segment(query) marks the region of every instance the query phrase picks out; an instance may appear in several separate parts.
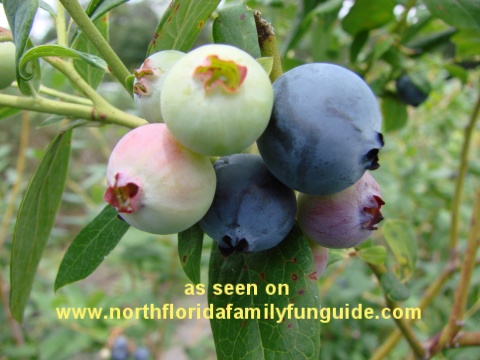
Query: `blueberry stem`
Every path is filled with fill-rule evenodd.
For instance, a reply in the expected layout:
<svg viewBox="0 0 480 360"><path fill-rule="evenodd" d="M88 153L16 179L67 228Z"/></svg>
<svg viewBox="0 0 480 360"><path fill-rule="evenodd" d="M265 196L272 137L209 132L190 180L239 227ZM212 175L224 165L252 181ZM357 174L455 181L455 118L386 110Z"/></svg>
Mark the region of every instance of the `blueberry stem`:
<svg viewBox="0 0 480 360"><path fill-rule="evenodd" d="M273 57L273 66L272 70L270 74L270 79L272 83L283 73L280 54L274 29L270 23L263 19L261 14L258 10L254 10L254 15L257 31L259 41L259 45L262 57Z"/></svg>

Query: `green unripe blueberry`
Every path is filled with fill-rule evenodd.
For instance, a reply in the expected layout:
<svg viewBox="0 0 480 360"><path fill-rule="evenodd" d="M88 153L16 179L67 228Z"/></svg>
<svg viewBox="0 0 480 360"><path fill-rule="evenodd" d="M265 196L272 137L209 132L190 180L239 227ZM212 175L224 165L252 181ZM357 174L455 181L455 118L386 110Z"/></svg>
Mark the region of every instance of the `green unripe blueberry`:
<svg viewBox="0 0 480 360"><path fill-rule="evenodd" d="M15 50L15 46L13 42L0 42L0 90L4 89L10 86L16 78Z"/></svg>

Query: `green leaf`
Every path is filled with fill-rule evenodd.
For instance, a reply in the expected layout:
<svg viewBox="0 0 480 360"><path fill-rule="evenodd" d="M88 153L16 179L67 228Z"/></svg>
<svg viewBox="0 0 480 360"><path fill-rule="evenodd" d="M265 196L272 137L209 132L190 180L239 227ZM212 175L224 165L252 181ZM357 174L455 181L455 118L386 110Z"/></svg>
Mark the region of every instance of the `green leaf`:
<svg viewBox="0 0 480 360"><path fill-rule="evenodd" d="M97 88L101 82L105 73L104 69L101 70L97 68L90 66L90 64L82 60L80 61L76 60L74 63L75 68L82 78L88 82L93 88ZM100 60L100 53L84 33L80 33L72 46L74 49L82 53L86 53L95 56ZM109 26L108 17L103 17L93 21L94 24L104 38L108 41L108 32Z"/></svg>
<svg viewBox="0 0 480 360"><path fill-rule="evenodd" d="M285 240L273 249L256 253L241 253L235 252L225 258L220 254L217 244L213 245L210 261L209 282L209 303L213 310L215 316L211 319L211 323L218 359L239 359L243 358L256 359L290 358L295 359L318 359L320 348L320 318L314 319L312 314L309 320L306 315L300 320L285 312L283 322L277 311L284 312L289 306L301 313L302 309L312 309L317 316L320 308L318 283L316 279L312 253L307 241L296 225ZM218 293L219 288L223 288L227 284L244 286L245 291L257 287L257 294L241 295L241 289L232 295ZM220 319L230 303L233 310L229 320ZM267 285L270 290L279 290L283 288L284 294L267 295ZM244 319L234 317L234 313L243 312ZM272 307L278 309L270 313ZM246 311L251 311L250 317Z"/></svg>
<svg viewBox="0 0 480 360"><path fill-rule="evenodd" d="M43 57L52 56L63 57L67 57L75 59L82 60L88 64L97 68L105 72L109 72L105 61L97 56L82 52L66 47L58 45L41 45L31 49L24 54L19 64L21 76L25 79L30 79L33 75L27 67L30 61Z"/></svg>
<svg viewBox="0 0 480 360"><path fill-rule="evenodd" d="M4 106L0 106L0 119L5 119L16 114L20 111L20 109L5 107Z"/></svg>
<svg viewBox="0 0 480 360"><path fill-rule="evenodd" d="M444 67L449 73L450 75L451 76L459 79L464 86L468 81L468 71L464 68L458 65L450 64L445 64ZM480 42L479 40L479 44L480 46Z"/></svg>
<svg viewBox="0 0 480 360"><path fill-rule="evenodd" d="M461 29L473 29L480 30L480 4L478 0L424 0L424 3L432 14L446 22L446 23Z"/></svg>
<svg viewBox="0 0 480 360"><path fill-rule="evenodd" d="M39 7L44 10L48 12L52 17L53 18L57 17L56 16L56 14L53 8L46 2L42 0L39 0Z"/></svg>
<svg viewBox="0 0 480 360"><path fill-rule="evenodd" d="M352 35L356 35L363 31L375 29L384 25L394 19L394 15L393 10L396 4L394 0L370 1L372 0L356 0L349 12L342 21L342 26L345 31Z"/></svg>
<svg viewBox="0 0 480 360"><path fill-rule="evenodd" d="M360 249L357 253L359 257L359 258L366 262L371 264L378 265L382 264L386 261L387 253L386 248L383 246L373 246L368 248Z"/></svg>
<svg viewBox="0 0 480 360"><path fill-rule="evenodd" d="M3 0L3 5L11 30L12 28L13 38L16 48L17 80L21 92L25 95L32 95L32 90L31 85L35 88L38 88L40 84L40 67L38 61L31 63L29 73L33 74L28 79L33 80L32 84L29 84L20 76L20 60L28 47L33 46L29 38L30 31L38 8L38 0L25 0L21 1L15 0Z"/></svg>
<svg viewBox="0 0 480 360"><path fill-rule="evenodd" d="M324 16L331 13L338 13L342 7L343 0L327 0L325 1L321 1L316 7L312 8L318 1L313 2L308 5L303 7L303 11L301 11L298 19L293 26L293 29L285 42L285 47L281 50L284 57L288 50L295 48L303 37L310 29L312 22L318 17Z"/></svg>
<svg viewBox="0 0 480 360"><path fill-rule="evenodd" d="M129 228L129 224L117 218L117 211L108 204L97 216L96 218L80 231L67 250L62 260L55 280L54 289L56 291L66 285L85 278L91 274L102 262L116 246Z"/></svg>
<svg viewBox="0 0 480 360"><path fill-rule="evenodd" d="M163 15L157 27L156 31L147 51L147 56L158 51L171 49L185 52L189 51L207 20L220 3L220 0L197 0L193 1L179 0L173 0Z"/></svg>
<svg viewBox="0 0 480 360"><path fill-rule="evenodd" d="M68 131L57 135L48 148L40 164L32 177L21 203L18 214L13 238L11 260L11 279L10 306L13 317L20 322L22 321L23 313L29 297L37 267L39 263L55 219L56 214L59 207L66 179L70 153L72 132Z"/></svg>
<svg viewBox="0 0 480 360"><path fill-rule="evenodd" d="M350 61L352 64L355 63L360 52L369 39L369 32L367 29L366 31L362 31L355 35L351 45L350 48Z"/></svg>
<svg viewBox="0 0 480 360"><path fill-rule="evenodd" d="M183 270L192 283L196 285L200 283L200 267L204 233L200 226L197 224L190 228L179 233L178 236L178 253Z"/></svg>
<svg viewBox="0 0 480 360"><path fill-rule="evenodd" d="M397 98L391 95L387 95L382 98L381 104L381 108L383 116L383 131L388 132L400 129L406 125L408 118L407 105Z"/></svg>
<svg viewBox="0 0 480 360"><path fill-rule="evenodd" d="M224 7L219 10L218 15L213 24L212 32L214 41L216 43L232 45L245 51L255 58L259 58L261 55L259 44L257 31L254 17L253 10L247 7L244 2L240 2L240 3Z"/></svg>
<svg viewBox="0 0 480 360"><path fill-rule="evenodd" d="M122 4L127 2L129 0L92 0L88 6L86 12L90 17L94 21L101 18L110 11L116 7Z"/></svg>
<svg viewBox="0 0 480 360"><path fill-rule="evenodd" d="M461 30L451 38L456 47L456 53L459 58L475 57L480 53L480 33L475 30Z"/></svg>
<svg viewBox="0 0 480 360"><path fill-rule="evenodd" d="M269 76L273 68L273 57L262 57L256 59L259 64L261 65Z"/></svg>
<svg viewBox="0 0 480 360"><path fill-rule="evenodd" d="M450 42L453 35L457 33L459 29L454 28L450 28L428 34L426 35L413 39L404 45L415 50L417 54L416 55L420 56L431 51L437 47L442 46Z"/></svg>
<svg viewBox="0 0 480 360"><path fill-rule="evenodd" d="M380 283L385 293L391 300L396 301L403 301L408 299L410 295L409 289L403 284L399 280L393 273L387 272L382 275L380 279Z"/></svg>
<svg viewBox="0 0 480 360"><path fill-rule="evenodd" d="M389 219L384 222L383 230L384 236L390 248L394 254L400 266L400 274L402 280L407 280L413 273L415 269L417 257L417 243L413 232L410 226L406 221Z"/></svg>

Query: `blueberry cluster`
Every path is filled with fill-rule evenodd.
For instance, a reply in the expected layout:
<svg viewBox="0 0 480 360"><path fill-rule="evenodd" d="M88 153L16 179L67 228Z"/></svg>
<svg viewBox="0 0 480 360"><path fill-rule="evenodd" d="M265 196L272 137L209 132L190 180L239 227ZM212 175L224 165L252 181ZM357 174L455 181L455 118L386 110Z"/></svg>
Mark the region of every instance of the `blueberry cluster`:
<svg viewBox="0 0 480 360"><path fill-rule="evenodd" d="M150 124L134 129L121 139L113 151L108 164L105 200L114 206L125 221L142 230L159 234L177 233L199 222L204 231L217 242L222 253L226 256L234 251L255 252L270 249L284 240L297 220L306 237L326 247L343 248L355 246L364 241L382 218L380 208L384 204L379 187L368 171L378 168L378 152L384 146L381 132L382 119L376 97L368 86L359 76L347 69L333 64L317 63L302 65L283 74L272 85L265 70L246 52L228 45L205 45L186 54L170 51L153 54L135 73L134 95L138 106ZM257 142L259 154L250 146ZM213 156L216 160L213 165L207 156ZM251 154L240 153L249 147Z"/></svg>
<svg viewBox="0 0 480 360"><path fill-rule="evenodd" d="M149 350L143 346L136 347L134 350L129 347L128 339L124 336L120 335L121 336L116 337L113 343L111 351L111 360L127 360L131 359L136 360L147 360L151 359L151 355Z"/></svg>

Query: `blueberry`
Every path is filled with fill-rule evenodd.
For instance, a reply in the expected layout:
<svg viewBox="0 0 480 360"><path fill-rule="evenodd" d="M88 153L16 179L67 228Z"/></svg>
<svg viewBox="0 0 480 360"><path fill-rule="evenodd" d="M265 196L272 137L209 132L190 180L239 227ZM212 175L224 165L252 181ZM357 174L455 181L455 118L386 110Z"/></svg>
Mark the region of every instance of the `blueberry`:
<svg viewBox="0 0 480 360"><path fill-rule="evenodd" d="M416 107L423 103L428 97L428 91L424 91L421 87L414 82L409 75L404 75L396 80L396 86L398 94L401 100L405 103Z"/></svg>
<svg viewBox="0 0 480 360"><path fill-rule="evenodd" d="M135 351L133 355L134 360L148 360L150 357L150 351L145 347L138 347Z"/></svg>
<svg viewBox="0 0 480 360"><path fill-rule="evenodd" d="M111 356L111 360L127 360L129 356L128 344L128 340L123 336L119 336L115 338L112 348Z"/></svg>
<svg viewBox="0 0 480 360"><path fill-rule="evenodd" d="M377 224L383 220L381 207L385 204L381 197L380 187L370 173L366 172L356 184L336 194L320 196L308 195L300 193L298 197L298 204L297 219L300 227L308 238L324 248L348 248L357 246L370 237L373 231L377 229ZM314 258L317 256L314 251Z"/></svg>
<svg viewBox="0 0 480 360"><path fill-rule="evenodd" d="M215 162L214 166L217 177L217 187L212 205L200 223L203 230L218 243L221 251L225 256L236 250L244 252L255 252L264 250L274 247L284 239L291 229L295 221L296 205L295 192L281 183L268 171L260 156L248 154L236 154L220 158Z"/></svg>
<svg viewBox="0 0 480 360"><path fill-rule="evenodd" d="M267 128L257 142L260 153L268 168L278 179L289 187L307 194L324 195L336 193L352 185L361 178L367 169L372 170L378 168L378 153L383 145L383 139L380 133L382 120L380 110L375 96L369 87L358 75L347 69L336 65L323 63L314 63L299 66L285 73L274 82L274 105L271 119Z"/></svg>

